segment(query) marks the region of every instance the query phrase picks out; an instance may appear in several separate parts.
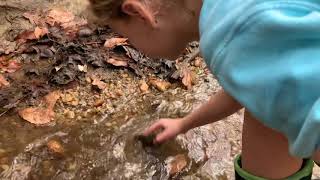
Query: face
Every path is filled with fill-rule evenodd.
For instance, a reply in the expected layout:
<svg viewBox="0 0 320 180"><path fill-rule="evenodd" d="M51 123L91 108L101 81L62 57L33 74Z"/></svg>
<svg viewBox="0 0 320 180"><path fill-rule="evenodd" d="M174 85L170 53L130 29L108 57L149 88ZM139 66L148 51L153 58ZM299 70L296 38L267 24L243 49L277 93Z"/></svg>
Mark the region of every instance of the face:
<svg viewBox="0 0 320 180"><path fill-rule="evenodd" d="M189 42L197 39L198 35L198 18L191 14L193 13L188 14L179 6L174 6L167 8L156 8L161 6L154 1L147 3L143 3L138 0L128 0L130 4L123 4L122 9L127 16L123 18L114 19L109 22L111 28L123 36L128 37L131 43L137 48L151 57L175 59L184 49Z"/></svg>

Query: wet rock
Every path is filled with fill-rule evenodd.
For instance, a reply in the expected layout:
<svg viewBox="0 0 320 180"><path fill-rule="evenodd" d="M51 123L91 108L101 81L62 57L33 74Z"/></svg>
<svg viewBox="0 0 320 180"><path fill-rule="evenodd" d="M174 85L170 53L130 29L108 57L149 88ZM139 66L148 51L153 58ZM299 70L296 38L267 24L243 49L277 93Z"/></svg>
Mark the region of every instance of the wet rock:
<svg viewBox="0 0 320 180"><path fill-rule="evenodd" d="M182 154L180 154L174 157L170 157L168 160L167 158L167 170L170 176L173 176L179 173L186 168L187 164L188 164L186 156Z"/></svg>
<svg viewBox="0 0 320 180"><path fill-rule="evenodd" d="M79 36L82 37L87 37L92 35L93 33L93 31L89 28L82 28L84 29L80 29L78 33Z"/></svg>
<svg viewBox="0 0 320 180"><path fill-rule="evenodd" d="M50 152L54 153L58 155L64 155L65 151L63 147L59 141L55 140L50 140L47 144L47 146Z"/></svg>
<svg viewBox="0 0 320 180"><path fill-rule="evenodd" d="M156 145L154 142L155 138L156 138L156 134L152 134L148 136L140 135L138 135L134 138L137 138L135 139L141 142L143 146L150 147L152 147Z"/></svg>

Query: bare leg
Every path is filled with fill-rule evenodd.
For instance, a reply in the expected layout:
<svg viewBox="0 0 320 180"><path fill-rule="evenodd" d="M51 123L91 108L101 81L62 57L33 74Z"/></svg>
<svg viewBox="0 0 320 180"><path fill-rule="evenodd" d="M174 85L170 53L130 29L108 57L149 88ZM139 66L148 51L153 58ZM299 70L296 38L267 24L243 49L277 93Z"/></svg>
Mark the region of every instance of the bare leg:
<svg viewBox="0 0 320 180"><path fill-rule="evenodd" d="M314 153L313 158L314 162L318 165L320 165L320 150L318 150Z"/></svg>
<svg viewBox="0 0 320 180"><path fill-rule="evenodd" d="M280 179L288 177L296 173L301 168L302 164L302 160L291 156L288 151L288 143L286 138L281 134L272 129L265 126L253 117L250 113L246 112L245 117L243 131L242 163L242 168L251 174L269 179Z"/></svg>

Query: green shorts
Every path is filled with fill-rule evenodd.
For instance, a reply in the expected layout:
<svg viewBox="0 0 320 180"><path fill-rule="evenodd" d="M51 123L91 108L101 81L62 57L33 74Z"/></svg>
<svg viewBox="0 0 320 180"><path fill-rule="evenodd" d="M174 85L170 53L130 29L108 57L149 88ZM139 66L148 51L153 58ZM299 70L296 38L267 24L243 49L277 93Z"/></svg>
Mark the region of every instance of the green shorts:
<svg viewBox="0 0 320 180"><path fill-rule="evenodd" d="M305 160L302 167L298 172L291 176L287 178L284 179L287 180L311 180L313 169L314 163L313 161L309 159L310 160ZM251 174L247 172L241 168L241 155L237 156L234 162L235 172L236 176L236 180L268 180Z"/></svg>

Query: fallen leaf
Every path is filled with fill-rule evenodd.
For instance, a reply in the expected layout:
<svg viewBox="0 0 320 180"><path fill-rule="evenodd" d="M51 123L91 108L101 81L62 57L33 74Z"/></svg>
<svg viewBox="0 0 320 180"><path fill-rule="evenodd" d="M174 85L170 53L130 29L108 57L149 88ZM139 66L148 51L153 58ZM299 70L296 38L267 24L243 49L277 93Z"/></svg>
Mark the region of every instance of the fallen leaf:
<svg viewBox="0 0 320 180"><path fill-rule="evenodd" d="M113 58L111 58L106 61L106 62L115 66L120 67L127 67L128 66L128 62L123 60L117 60Z"/></svg>
<svg viewBox="0 0 320 180"><path fill-rule="evenodd" d="M25 31L24 31L18 35L15 39L19 44L27 42L27 40L33 40L37 39L35 35L34 31L27 30Z"/></svg>
<svg viewBox="0 0 320 180"><path fill-rule="evenodd" d="M149 91L149 87L147 83L143 80L140 82L140 90L143 92L148 92Z"/></svg>
<svg viewBox="0 0 320 180"><path fill-rule="evenodd" d="M37 27L36 27L34 31L34 32L36 39L39 39L45 35L49 33L48 29L44 27L43 28Z"/></svg>
<svg viewBox="0 0 320 180"><path fill-rule="evenodd" d="M99 79L95 78L93 78L93 80L92 85L96 87L101 90L104 90L107 86L107 84L103 82Z"/></svg>
<svg viewBox="0 0 320 180"><path fill-rule="evenodd" d="M10 84L3 75L0 74L0 88L7 86L11 85Z"/></svg>
<svg viewBox="0 0 320 180"><path fill-rule="evenodd" d="M0 70L1 70L5 72L11 73L15 72L21 68L20 62L19 64L16 60L11 60L6 64L1 64L0 62Z"/></svg>
<svg viewBox="0 0 320 180"><path fill-rule="evenodd" d="M161 91L165 91L172 85L168 82L163 80L155 79L151 79L149 82L150 84L156 88Z"/></svg>
<svg viewBox="0 0 320 180"><path fill-rule="evenodd" d="M193 84L193 80L194 82L193 78L192 71L187 68L184 68L182 72L183 80L182 78L182 83L189 89L191 89Z"/></svg>
<svg viewBox="0 0 320 180"><path fill-rule="evenodd" d="M64 23L67 23L73 21L75 17L71 12L68 12L61 9L53 9L49 11L47 16L46 21L49 25L54 26L56 23L60 25Z"/></svg>
<svg viewBox="0 0 320 180"><path fill-rule="evenodd" d="M127 45L129 43L125 42L129 39L125 38L113 38L106 40L106 41L104 45L105 48L113 48L117 46L123 45Z"/></svg>
<svg viewBox="0 0 320 180"><path fill-rule="evenodd" d="M54 119L54 114L53 110L49 109L41 108L25 108L27 109L20 110L19 113L20 117L21 117L25 120L33 124L37 125L41 125L46 124L50 122Z"/></svg>
<svg viewBox="0 0 320 180"><path fill-rule="evenodd" d="M55 115L53 109L56 102L60 97L60 92L58 91L54 91L45 96L44 99L46 104L46 108L36 107L38 108L28 108L21 110L18 112L20 116L21 117L25 120L33 124L38 125L42 125L46 124L50 122L54 119Z"/></svg>
<svg viewBox="0 0 320 180"><path fill-rule="evenodd" d="M166 164L168 164L167 169L170 175L171 176L175 175L181 172L187 165L187 160L185 155L181 154L179 155L178 155L169 160L170 161Z"/></svg>

